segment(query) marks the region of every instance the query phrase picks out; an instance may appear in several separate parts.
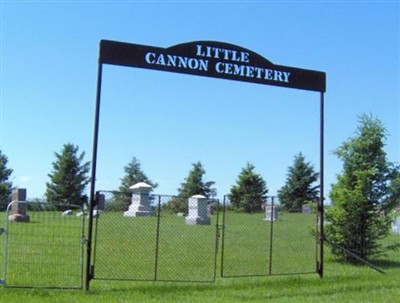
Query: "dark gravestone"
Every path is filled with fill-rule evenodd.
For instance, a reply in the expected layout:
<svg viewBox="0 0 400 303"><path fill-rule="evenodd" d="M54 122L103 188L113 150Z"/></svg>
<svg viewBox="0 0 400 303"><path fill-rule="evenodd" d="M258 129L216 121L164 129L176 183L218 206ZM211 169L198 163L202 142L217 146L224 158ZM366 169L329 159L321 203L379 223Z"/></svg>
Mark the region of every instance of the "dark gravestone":
<svg viewBox="0 0 400 303"><path fill-rule="evenodd" d="M100 194L99 193L98 198L97 210L101 210L104 211L105 209L105 202L106 204L105 198L105 194Z"/></svg>
<svg viewBox="0 0 400 303"><path fill-rule="evenodd" d="M11 197L11 201L26 201L26 189L20 188L16 188L12 190Z"/></svg>
<svg viewBox="0 0 400 303"><path fill-rule="evenodd" d="M11 209L11 213L7 219L11 222L29 222L30 220L29 216L27 214L26 189L14 189L11 194L12 200Z"/></svg>

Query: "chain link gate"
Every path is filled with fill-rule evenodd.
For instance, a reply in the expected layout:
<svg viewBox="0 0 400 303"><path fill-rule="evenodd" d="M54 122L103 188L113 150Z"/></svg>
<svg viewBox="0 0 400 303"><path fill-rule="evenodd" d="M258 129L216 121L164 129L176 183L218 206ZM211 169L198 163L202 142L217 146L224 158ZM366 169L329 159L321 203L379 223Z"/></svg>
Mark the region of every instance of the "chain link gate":
<svg viewBox="0 0 400 303"><path fill-rule="evenodd" d="M3 286L5 282L4 277L4 270L2 270L4 267L4 250L5 252L4 244L5 228L6 216L6 212L0 212L0 263L2 267L1 266L0 273L0 284L3 284Z"/></svg>
<svg viewBox="0 0 400 303"><path fill-rule="evenodd" d="M266 197L262 200L249 197L241 197L241 201L231 201L229 196L224 196L223 219L221 277L262 276L292 274L314 273L318 272L318 215L312 205L300 206L288 212L280 205L275 197Z"/></svg>
<svg viewBox="0 0 400 303"><path fill-rule="evenodd" d="M145 215L129 216L127 209L131 201L131 196L120 192L101 191L96 193L97 203L93 213L94 219L94 247L92 273L92 279L104 280L169 281L196 282L215 282L216 264L218 211L212 216L210 225L187 225L183 213L178 211L178 206L188 202L173 196L159 195L139 195L149 200L151 208L149 213Z"/></svg>
<svg viewBox="0 0 400 303"><path fill-rule="evenodd" d="M251 208L240 211L234 208L227 195L224 199L222 219L220 219L218 201L210 204L211 225L188 225L185 221L184 212L178 212L189 203L173 196L147 195L151 206L151 215L129 216L128 207L131 201L130 195L118 192L102 191L97 193L97 203L94 213L94 247L92 273L92 279L103 280L176 281L189 282L215 282L217 268L220 264L221 277L258 276L312 273L318 272L318 217L315 209L309 206L290 212L283 211L282 206L278 204L275 197L268 197L262 201L251 201ZM217 264L218 239L222 230L221 263Z"/></svg>
<svg viewBox="0 0 400 303"><path fill-rule="evenodd" d="M6 222L5 227L0 229L3 231L1 240L3 273L1 282L7 287L32 287L55 288L83 288L83 282L84 244L85 214L80 206L30 202L23 202L13 202L8 205L7 210L3 215L1 223Z"/></svg>

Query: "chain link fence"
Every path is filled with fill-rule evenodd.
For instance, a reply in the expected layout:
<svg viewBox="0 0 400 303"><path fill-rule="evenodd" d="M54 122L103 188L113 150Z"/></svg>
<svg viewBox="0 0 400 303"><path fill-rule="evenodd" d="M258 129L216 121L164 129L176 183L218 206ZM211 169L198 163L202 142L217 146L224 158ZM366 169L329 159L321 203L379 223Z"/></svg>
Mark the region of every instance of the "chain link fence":
<svg viewBox="0 0 400 303"><path fill-rule="evenodd" d="M83 282L83 257L85 216L81 207L77 206L30 202L11 202L8 207L6 212L2 214L2 219L1 223L5 223L2 236L2 250L3 282L5 286L14 287L82 288Z"/></svg>
<svg viewBox="0 0 400 303"><path fill-rule="evenodd" d="M3 284L4 284L4 256L5 252L4 241L5 232L6 220L6 212L4 211L5 212L0 212L0 264L1 268L0 269L0 283Z"/></svg>
<svg viewBox="0 0 400 303"><path fill-rule="evenodd" d="M275 197L267 197L260 199L249 197L240 197L240 201L233 200L229 196L225 196L224 201L222 253L222 265L221 272L223 277L254 276L312 273L317 272L318 252L318 232L316 208L311 205L301 205L297 208L291 207L289 212Z"/></svg>
<svg viewBox="0 0 400 303"><path fill-rule="evenodd" d="M310 207L291 212L285 211L275 198L269 197L262 201L253 201L252 206L239 209L225 196L223 208L218 201L207 200L202 212L200 204L193 205L193 201L173 196L151 195L130 195L117 192L98 192L98 204L93 213L96 217L93 261L94 267L94 279L111 280L185 281L202 282L215 282L217 269L223 277L269 275L307 273L313 273L317 271L318 252L316 211ZM221 254L216 254L221 243ZM197 219L192 216L193 209L196 213Z"/></svg>
<svg viewBox="0 0 400 303"><path fill-rule="evenodd" d="M105 280L178 281L189 282L214 282L218 271L222 277L240 277L315 273L319 271L320 257L320 217L317 211L316 203L308 202L283 203L275 197L265 197L261 199L242 197L237 201L226 195L221 205L218 200L210 200L200 196L184 199L174 196L143 194L134 195L118 192L97 192L97 205L94 210L94 225L92 259L92 274L94 279ZM0 280L6 287L17 287L82 288L85 239L85 219L88 214L80 207L34 202L12 202L0 218L0 261L2 265ZM352 246L340 246L327 238L328 243L345 254L381 271L400 264L400 213L386 214L373 214L377 224L385 224L385 233L372 245L379 245L381 253L375 258L362 258L361 254L366 249L356 243ZM348 230L357 238L367 231L354 221L354 227ZM331 223L327 221L324 229L328 230Z"/></svg>
<svg viewBox="0 0 400 303"><path fill-rule="evenodd" d="M133 280L213 282L215 278L216 255L217 241L216 227L218 220L218 211L213 214L207 214L209 221L205 225L187 221L189 209L187 200L172 196L160 195L136 195L134 199L129 195L118 192L107 192L103 191L97 193L99 203L94 211L95 221L94 244L95 242L93 260L94 268L93 279L106 280ZM207 209L211 209L213 203L205 200Z"/></svg>

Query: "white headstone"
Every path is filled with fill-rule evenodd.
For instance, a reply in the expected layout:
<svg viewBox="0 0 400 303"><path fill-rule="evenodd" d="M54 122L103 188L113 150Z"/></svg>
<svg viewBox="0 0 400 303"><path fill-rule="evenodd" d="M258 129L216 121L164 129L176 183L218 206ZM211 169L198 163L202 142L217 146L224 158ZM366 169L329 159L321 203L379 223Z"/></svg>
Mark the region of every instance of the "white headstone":
<svg viewBox="0 0 400 303"><path fill-rule="evenodd" d="M73 213L74 212L70 209L67 209L69 210L64 210L66 211L62 212L62 216L72 215Z"/></svg>
<svg viewBox="0 0 400 303"><path fill-rule="evenodd" d="M266 205L265 206L265 219L263 220L270 221L274 221L278 219L278 210L274 205L268 204Z"/></svg>
<svg viewBox="0 0 400 303"><path fill-rule="evenodd" d="M398 234L400 234L400 218L395 218L392 224L392 229L393 233Z"/></svg>
<svg viewBox="0 0 400 303"><path fill-rule="evenodd" d="M312 213L311 206L309 205L302 205L302 213L305 214L310 214Z"/></svg>
<svg viewBox="0 0 400 303"><path fill-rule="evenodd" d="M140 182L130 187L132 191L132 195L131 204L128 210L124 212L124 216L127 217L150 216L153 214L149 199L149 194L152 188L151 185L147 184L143 182Z"/></svg>
<svg viewBox="0 0 400 303"><path fill-rule="evenodd" d="M194 195L188 199L188 215L185 219L186 224L191 225L210 225L211 223L211 219L208 212L208 200L205 196L199 195Z"/></svg>

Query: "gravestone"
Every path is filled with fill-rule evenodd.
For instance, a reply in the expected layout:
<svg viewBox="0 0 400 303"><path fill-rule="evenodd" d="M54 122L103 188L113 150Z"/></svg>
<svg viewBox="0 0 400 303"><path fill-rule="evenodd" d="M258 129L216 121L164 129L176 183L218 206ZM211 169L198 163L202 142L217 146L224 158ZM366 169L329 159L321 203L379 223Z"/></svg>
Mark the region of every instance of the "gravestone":
<svg viewBox="0 0 400 303"><path fill-rule="evenodd" d="M106 202L105 195L106 194L98 194L97 199L98 204L97 205L97 210L101 210L104 211L105 209Z"/></svg>
<svg viewBox="0 0 400 303"><path fill-rule="evenodd" d="M392 229L393 233L398 234L400 234L400 218L395 218L393 221L392 225Z"/></svg>
<svg viewBox="0 0 400 303"><path fill-rule="evenodd" d="M263 220L270 221L274 221L278 219L278 210L274 205L270 204L266 204L265 207L265 219Z"/></svg>
<svg viewBox="0 0 400 303"><path fill-rule="evenodd" d="M16 188L12 190L11 198L12 200L11 209L11 213L7 219L11 222L29 222L31 218L27 214L26 189L25 189Z"/></svg>
<svg viewBox="0 0 400 303"><path fill-rule="evenodd" d="M311 206L309 205L302 205L302 213L305 214L310 214L312 213Z"/></svg>
<svg viewBox="0 0 400 303"><path fill-rule="evenodd" d="M151 207L149 198L149 194L152 188L150 185L143 182L140 182L130 187L132 191L132 195L131 204L128 210L124 212L124 216L127 217L150 216L153 215L153 211Z"/></svg>
<svg viewBox="0 0 400 303"><path fill-rule="evenodd" d="M199 195L194 195L188 199L188 215L185 219L186 224L189 225L210 225L211 223L211 219L209 215L208 208L208 200L205 196Z"/></svg>

